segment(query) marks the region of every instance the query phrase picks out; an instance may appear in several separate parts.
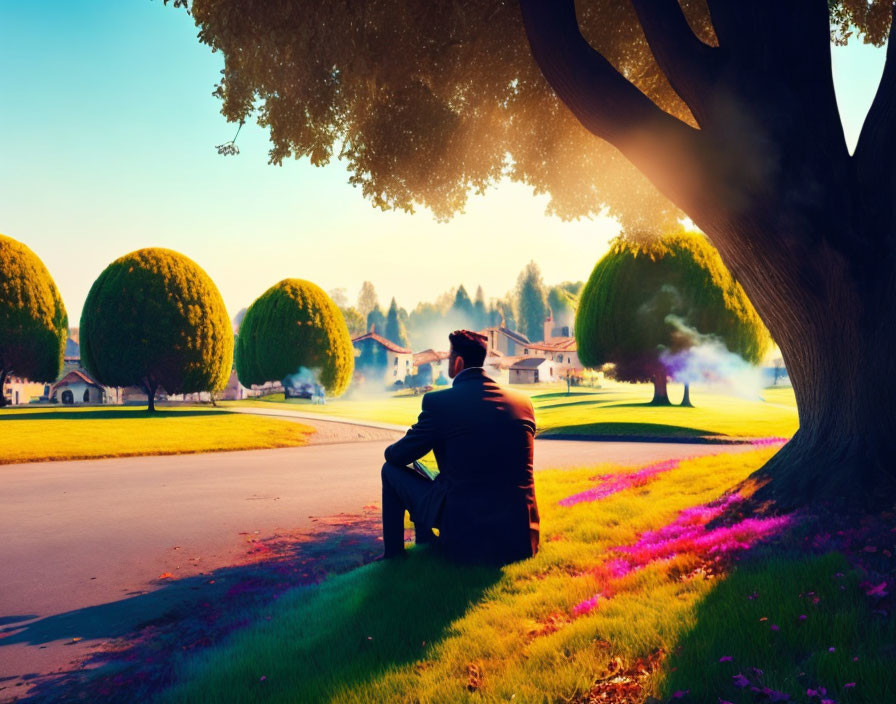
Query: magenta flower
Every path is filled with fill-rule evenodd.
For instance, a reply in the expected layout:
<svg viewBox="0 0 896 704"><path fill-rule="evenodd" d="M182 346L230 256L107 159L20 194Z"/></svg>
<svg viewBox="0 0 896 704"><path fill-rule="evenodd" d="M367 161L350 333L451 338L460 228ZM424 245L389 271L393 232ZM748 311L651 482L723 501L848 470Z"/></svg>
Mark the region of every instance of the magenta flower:
<svg viewBox="0 0 896 704"><path fill-rule="evenodd" d="M739 673L732 677L733 683L736 687L745 688L750 685L750 682L743 674Z"/></svg>
<svg viewBox="0 0 896 704"><path fill-rule="evenodd" d="M885 587L887 586L887 582L885 581L875 586L869 585L866 588L866 595L870 596L879 597L885 597L889 593L885 591Z"/></svg>
<svg viewBox="0 0 896 704"><path fill-rule="evenodd" d="M652 481L658 475L676 468L682 460L677 459L664 461L649 465L635 472L599 475L596 479L602 483L596 487L574 494L559 501L559 505L567 507L581 503L601 500L626 489L638 486L642 486Z"/></svg>
<svg viewBox="0 0 896 704"><path fill-rule="evenodd" d="M719 662L729 662L733 661L733 657L731 656L724 656L719 659Z"/></svg>
<svg viewBox="0 0 896 704"><path fill-rule="evenodd" d="M597 594L589 599L583 601L573 607L572 613L577 616L587 614L595 609L602 595L601 594Z"/></svg>

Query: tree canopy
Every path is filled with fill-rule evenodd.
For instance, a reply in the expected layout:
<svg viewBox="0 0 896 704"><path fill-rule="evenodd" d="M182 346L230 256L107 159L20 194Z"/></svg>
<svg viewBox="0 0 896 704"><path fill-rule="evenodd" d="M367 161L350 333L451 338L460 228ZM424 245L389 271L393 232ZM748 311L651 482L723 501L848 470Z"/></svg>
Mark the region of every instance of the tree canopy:
<svg viewBox="0 0 896 704"><path fill-rule="evenodd" d="M384 333L385 338L398 345L405 348L409 345L407 332L399 314L399 309L395 298L393 297L387 314Z"/></svg>
<svg viewBox="0 0 896 704"><path fill-rule="evenodd" d="M102 272L90 289L82 313L80 325L80 347L82 363L98 381L109 386L141 386L146 390L152 411L157 388L173 394L220 390L227 384L233 365L234 335L224 302L214 282L198 264L180 253L161 248L147 248L133 252L114 261Z"/></svg>
<svg viewBox="0 0 896 704"><path fill-rule="evenodd" d="M384 333L386 325L386 317L381 308L377 305L367 313L366 321L367 331L373 331L381 335Z"/></svg>
<svg viewBox="0 0 896 704"><path fill-rule="evenodd" d="M677 232L644 245L620 239L597 264L582 292L575 323L575 332L579 357L586 366L597 367L610 363L615 365L615 375L619 380L634 382L653 381L657 386L654 402L666 402L665 385L669 364L662 353L679 352L704 343L710 337L723 343L729 351L754 364L760 362L771 342L768 333L743 291L724 266L718 254L702 235Z"/></svg>
<svg viewBox="0 0 896 704"><path fill-rule="evenodd" d="M354 337L362 335L367 332L366 319L355 307L340 308L349 331L350 336Z"/></svg>
<svg viewBox="0 0 896 704"><path fill-rule="evenodd" d="M531 261L520 274L517 281L516 292L517 322L520 327L520 331L532 341L537 341L543 338L544 325L548 310L546 293L540 270L535 262Z"/></svg>
<svg viewBox="0 0 896 704"><path fill-rule="evenodd" d="M297 279L284 279L264 292L248 309L237 342L236 367L239 380L245 386L283 379L299 372L302 366L316 374L316 378L331 396L339 396L349 387L354 367L354 351L344 317L335 304L321 288L308 281Z"/></svg>
<svg viewBox="0 0 896 704"><path fill-rule="evenodd" d="M320 166L337 156L345 161L353 182L376 207L410 209L420 203L444 219L462 209L471 191L479 191L505 177L550 194L549 211L567 218L599 214L605 206L631 231L670 226L681 214L609 144L593 138L548 86L530 52L518 3L514 0L480 0L462 3L422 3L412 0L252 3L250 7L240 0L174 0L174 5L189 6L202 42L224 55L224 73L215 89L225 116L234 123L254 118L271 133L271 163L304 156ZM654 58L633 3L595 0L577 3L578 20L585 39L642 92L677 117L693 124L693 116ZM856 32L878 45L886 39L890 4L882 1L834 0L831 4L835 40ZM684 0L681 5L696 36L712 46L718 41L704 0Z"/></svg>
<svg viewBox="0 0 896 704"><path fill-rule="evenodd" d="M379 308L378 297L374 285L369 281L364 281L359 292L358 301L356 307L360 314L366 318L373 310Z"/></svg>
<svg viewBox="0 0 896 704"><path fill-rule="evenodd" d="M61 371L68 328L68 319L60 294L51 276L41 260L25 244L0 234L0 407L6 402L1 390L6 377L11 374L37 381L54 382Z"/></svg>

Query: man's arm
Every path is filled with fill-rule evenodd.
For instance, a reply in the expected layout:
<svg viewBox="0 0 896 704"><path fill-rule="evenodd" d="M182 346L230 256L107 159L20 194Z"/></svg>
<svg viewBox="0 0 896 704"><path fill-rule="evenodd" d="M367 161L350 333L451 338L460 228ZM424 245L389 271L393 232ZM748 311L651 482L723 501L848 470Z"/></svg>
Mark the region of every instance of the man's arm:
<svg viewBox="0 0 896 704"><path fill-rule="evenodd" d="M429 398L429 394L423 395L422 409L417 421L407 432L405 436L385 449L385 458L388 463L399 465L407 465L425 455L433 449L437 438L437 425Z"/></svg>

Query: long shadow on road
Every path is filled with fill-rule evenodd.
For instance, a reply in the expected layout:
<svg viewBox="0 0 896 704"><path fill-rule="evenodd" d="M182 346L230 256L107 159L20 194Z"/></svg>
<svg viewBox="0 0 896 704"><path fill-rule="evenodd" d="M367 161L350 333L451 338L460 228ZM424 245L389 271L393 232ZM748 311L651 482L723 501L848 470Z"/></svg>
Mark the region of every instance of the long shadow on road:
<svg viewBox="0 0 896 704"><path fill-rule="evenodd" d="M248 564L223 568L196 577L160 580L158 589L116 601L47 617L21 626L15 625L33 616L0 614L0 658L6 645L25 644L36 646L73 638L104 641L102 649L88 656L77 669L55 673L32 673L22 678L31 686L27 694L15 701L28 702L90 701L123 702L147 701L171 682L176 664L188 654L217 643L238 628L263 617L263 609L288 589L312 585L324 579L327 575L346 571L366 563L381 551L378 510L368 506L362 515L342 515L318 520L320 528L310 533L253 541ZM16 693L15 687L0 685L0 702Z"/></svg>

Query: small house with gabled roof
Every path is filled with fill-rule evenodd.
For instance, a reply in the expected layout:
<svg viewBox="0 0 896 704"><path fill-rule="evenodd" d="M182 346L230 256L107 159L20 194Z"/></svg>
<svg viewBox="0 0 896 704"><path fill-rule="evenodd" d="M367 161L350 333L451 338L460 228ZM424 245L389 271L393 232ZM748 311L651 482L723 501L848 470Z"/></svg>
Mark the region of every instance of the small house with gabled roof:
<svg viewBox="0 0 896 704"><path fill-rule="evenodd" d="M81 369L76 369L69 372L53 385L50 391L50 399L64 405L98 404L107 403L107 389L94 380L87 372Z"/></svg>
<svg viewBox="0 0 896 704"><path fill-rule="evenodd" d="M543 357L532 357L518 360L509 368L509 383L514 384L524 384L557 381L558 377L555 374L557 370L553 361Z"/></svg>
<svg viewBox="0 0 896 704"><path fill-rule="evenodd" d="M355 376L360 381L377 385L381 382L388 388L404 387L407 376L414 373L414 356L412 350L404 348L377 334L373 330L353 339L352 344L355 351Z"/></svg>

